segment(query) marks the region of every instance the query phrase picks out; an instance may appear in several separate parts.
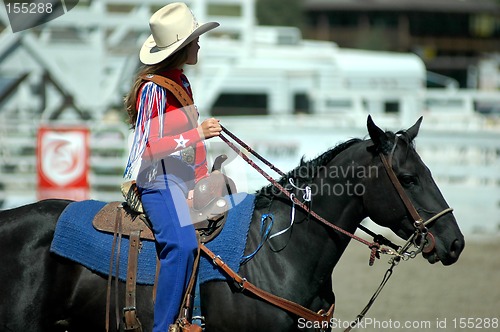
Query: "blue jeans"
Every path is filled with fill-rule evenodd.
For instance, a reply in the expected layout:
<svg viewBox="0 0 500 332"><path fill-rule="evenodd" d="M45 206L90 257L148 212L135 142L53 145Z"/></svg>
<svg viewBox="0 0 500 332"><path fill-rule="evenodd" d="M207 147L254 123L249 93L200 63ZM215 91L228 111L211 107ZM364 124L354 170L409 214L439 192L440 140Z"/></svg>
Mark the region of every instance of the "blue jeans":
<svg viewBox="0 0 500 332"><path fill-rule="evenodd" d="M186 202L187 186L181 182L175 181L175 177L170 178L169 175L160 175L156 178L155 185L140 189L143 206L146 214L151 222L156 239L156 245L160 263L159 277L157 283L157 291L154 312L154 323L153 332L166 332L170 324L174 323L177 317L183 296L190 278L198 245L194 228L191 221L189 210Z"/></svg>

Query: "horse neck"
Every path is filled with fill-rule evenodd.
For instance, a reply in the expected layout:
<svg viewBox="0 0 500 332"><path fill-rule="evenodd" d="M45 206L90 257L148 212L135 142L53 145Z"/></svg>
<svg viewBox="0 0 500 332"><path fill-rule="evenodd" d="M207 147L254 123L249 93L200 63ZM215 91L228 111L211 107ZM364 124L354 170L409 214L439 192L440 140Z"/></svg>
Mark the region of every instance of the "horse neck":
<svg viewBox="0 0 500 332"><path fill-rule="evenodd" d="M321 172L312 180L311 187L316 187L316 193L312 200L312 206L314 211L319 215L331 223L353 234L356 230L358 225L366 216L362 196L364 189L364 178L369 176L370 160L370 156L366 151L365 143L358 143L343 151L325 165ZM347 246L351 238L329 227L325 226L318 221L314 221L316 227L325 229L329 236L323 236L323 240L331 252L329 259L332 270Z"/></svg>
<svg viewBox="0 0 500 332"><path fill-rule="evenodd" d="M351 233L355 231L360 222L367 216L363 205L363 196L365 188L365 180L372 175L373 171L372 167L375 168L374 172L378 172L377 167L370 165L372 158L370 154L366 152L365 143L359 143L343 151L323 167L322 171L313 181L313 186L317 187L317 194L313 199L315 212L333 224Z"/></svg>
<svg viewBox="0 0 500 332"><path fill-rule="evenodd" d="M312 218L308 218L308 213L296 206L295 223L292 230L270 241L270 245L276 249L286 248L280 252L279 265L283 266L287 264L291 266L290 270L297 271L296 277L304 282L309 282L313 279L325 279L330 278L333 269L347 246L350 238ZM362 180L352 176L352 161L355 156L349 150L354 149L354 146L339 154L317 172L317 176L308 181L302 177L294 177L294 183L303 188L307 183L311 188L313 196L312 201L312 210L330 222L352 233L364 217L364 211L361 198L347 193L348 185L354 186ZM270 210L275 215L275 223L272 234L289 227L292 205L289 199L281 197L274 198ZM302 199L302 193L296 190L295 194L297 198ZM260 210L260 214L270 212ZM344 193L340 192L340 188L344 188Z"/></svg>

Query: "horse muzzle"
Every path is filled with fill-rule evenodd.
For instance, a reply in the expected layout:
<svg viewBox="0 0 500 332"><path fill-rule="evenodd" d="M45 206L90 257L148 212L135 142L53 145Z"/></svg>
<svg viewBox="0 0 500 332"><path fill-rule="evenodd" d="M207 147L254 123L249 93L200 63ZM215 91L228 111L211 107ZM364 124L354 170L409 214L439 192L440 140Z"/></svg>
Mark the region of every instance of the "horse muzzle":
<svg viewBox="0 0 500 332"><path fill-rule="evenodd" d="M432 264L440 261L444 265L451 265L457 261L465 245L463 238L461 239L456 239L451 242L450 247L441 253L438 253L439 250L436 244L436 240L432 233L428 231L426 238L425 243L422 250L422 256L426 259Z"/></svg>
<svg viewBox="0 0 500 332"><path fill-rule="evenodd" d="M440 260L439 256L436 250L436 245L435 238L431 232L428 232L426 235L425 242L422 249L422 256L428 260L432 265Z"/></svg>

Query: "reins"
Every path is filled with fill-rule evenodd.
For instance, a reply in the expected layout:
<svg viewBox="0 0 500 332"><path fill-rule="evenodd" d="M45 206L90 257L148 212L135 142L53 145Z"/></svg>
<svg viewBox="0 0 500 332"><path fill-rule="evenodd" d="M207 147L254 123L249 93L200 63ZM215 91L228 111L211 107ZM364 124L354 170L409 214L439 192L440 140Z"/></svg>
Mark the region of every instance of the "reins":
<svg viewBox="0 0 500 332"><path fill-rule="evenodd" d="M241 157L282 193L288 197L293 203L301 207L307 213L323 224L338 231L343 234L348 236L357 241L364 244L370 248L372 252L369 265L373 265L374 255L378 253L390 254L399 257L404 257L403 253L400 251L402 247L393 243L381 235L377 235L362 225L357 225L361 230L374 237L374 241L370 242L331 223L313 211L305 204L298 199L267 173L244 153L233 143L221 133L219 137L235 152ZM416 233L427 234L427 225L428 225L442 216L453 211L452 207L445 209L424 222L407 195L396 175L392 167L383 153L379 153L379 156L390 180L414 222L414 226L416 229ZM253 155L271 169L283 177L287 175L259 154L247 144L222 125L222 131L247 151ZM382 245L385 245L395 250L379 247ZM392 160L392 151L391 153L391 162Z"/></svg>
<svg viewBox="0 0 500 332"><path fill-rule="evenodd" d="M415 231L403 246L398 246L379 234L377 235L362 225L358 225L359 228L373 237L374 241L370 242L351 233L329 222L312 210L305 204L299 200L279 183L254 162L233 143L221 133L219 137L235 152L257 171L282 193L288 197L293 203L299 206L307 213L323 224L369 247L371 251L369 265L373 265L375 258L379 258L379 253L394 255L389 262L391 266L385 273L382 281L366 306L345 331L348 332L362 320L386 284L393 273L393 269L401 260L405 260L416 257L417 254L423 251L428 239L432 241L431 246L434 247L434 238L430 232L428 232L427 226L444 215L453 211L453 208L447 208L430 218L424 222L404 190L391 165L383 153L379 153L379 157L390 180L414 222ZM234 141L278 174L285 177L285 173L280 170L222 125L223 132L233 139ZM391 162L396 143L395 143L392 151L390 157ZM417 250L409 251L410 246L415 246ZM381 245L387 246L394 249L382 248ZM333 304L329 313L333 315ZM324 320L325 315L322 315L321 320Z"/></svg>
<svg viewBox="0 0 500 332"><path fill-rule="evenodd" d="M323 322L328 323L332 318L334 310L334 305L333 303L327 311L322 309L318 312L315 312L296 303L272 294L256 286L230 268L221 258L221 257L215 254L203 244L200 244L200 248L208 257L212 259L213 264L223 270L237 285L240 291L246 290L269 303L288 311L309 321Z"/></svg>
<svg viewBox="0 0 500 332"><path fill-rule="evenodd" d="M390 253L392 250L380 247L380 244L376 242L370 242L335 225L329 222L314 211L313 211L305 204L298 199L267 173L237 147L227 138L221 133L219 137L235 152L240 156L251 166L256 170L282 193L288 197L292 202L302 208L306 212L323 224L341 233L350 237L355 240L368 246L372 251L370 259L370 265L373 265L376 253ZM269 167L282 176L285 176L285 173L278 169L249 146L233 134L222 125L222 131L232 138L250 153L260 160Z"/></svg>

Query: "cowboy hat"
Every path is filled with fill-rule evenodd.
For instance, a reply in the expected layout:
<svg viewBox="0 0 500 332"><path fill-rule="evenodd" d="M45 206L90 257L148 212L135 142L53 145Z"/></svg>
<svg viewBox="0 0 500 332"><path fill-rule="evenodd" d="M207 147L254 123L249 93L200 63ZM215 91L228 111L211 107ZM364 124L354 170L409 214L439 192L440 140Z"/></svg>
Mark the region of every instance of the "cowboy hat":
<svg viewBox="0 0 500 332"><path fill-rule="evenodd" d="M141 62L147 65L157 64L191 42L202 34L211 30L219 26L218 22L209 22L202 25L199 25L190 9L183 3L171 3L160 9L152 15L149 22L151 34L144 43L140 51L140 58Z"/></svg>

